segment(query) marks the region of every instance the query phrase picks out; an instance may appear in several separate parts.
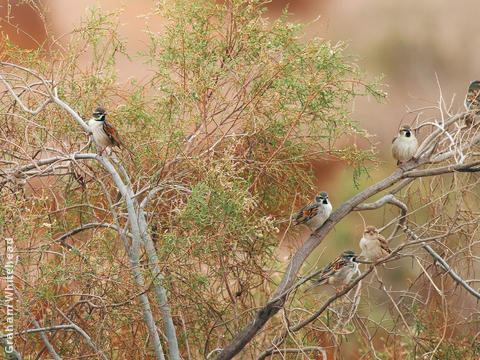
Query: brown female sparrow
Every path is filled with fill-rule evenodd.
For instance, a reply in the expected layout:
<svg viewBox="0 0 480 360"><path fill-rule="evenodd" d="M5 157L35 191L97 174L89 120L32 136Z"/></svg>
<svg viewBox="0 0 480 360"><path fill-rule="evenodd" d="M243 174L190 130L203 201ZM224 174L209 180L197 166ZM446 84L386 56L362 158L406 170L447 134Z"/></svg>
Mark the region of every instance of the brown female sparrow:
<svg viewBox="0 0 480 360"><path fill-rule="evenodd" d="M384 237L380 234L375 226L367 226L361 239L359 245L362 251L360 255L360 259L367 261L374 262L379 259L382 258L391 253L391 250L388 245Z"/></svg>

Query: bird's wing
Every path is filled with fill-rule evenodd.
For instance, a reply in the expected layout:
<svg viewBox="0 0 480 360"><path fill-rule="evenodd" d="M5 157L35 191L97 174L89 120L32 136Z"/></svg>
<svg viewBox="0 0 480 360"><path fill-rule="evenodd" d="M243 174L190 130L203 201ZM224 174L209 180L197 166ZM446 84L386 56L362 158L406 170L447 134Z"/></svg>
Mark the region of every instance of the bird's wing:
<svg viewBox="0 0 480 360"><path fill-rule="evenodd" d="M103 124L103 128L105 132L109 138L113 145L120 147L123 146L117 131L116 130L113 126L113 125L109 123L106 121L104 121Z"/></svg>
<svg viewBox="0 0 480 360"><path fill-rule="evenodd" d="M478 94L479 96L479 90L472 90L471 92L467 93L466 100L468 105L471 106L477 106L479 101Z"/></svg>
<svg viewBox="0 0 480 360"><path fill-rule="evenodd" d="M339 257L333 261L326 266L323 270L322 272L322 276L314 282L311 286L307 288L304 292L307 292L313 288L326 282L329 278L333 276L340 270L347 265L347 261L343 258Z"/></svg>
<svg viewBox="0 0 480 360"><path fill-rule="evenodd" d="M311 285L306 289L305 289L304 293L306 293L317 286L322 284L325 283L328 278L323 278L323 277L317 280Z"/></svg>
<svg viewBox="0 0 480 360"><path fill-rule="evenodd" d="M378 237L379 242L382 249L389 254L393 251L390 249L388 244L383 236L379 234Z"/></svg>
<svg viewBox="0 0 480 360"><path fill-rule="evenodd" d="M295 219L296 223L296 225L306 222L318 214L318 204L311 204L302 208L297 215Z"/></svg>
<svg viewBox="0 0 480 360"><path fill-rule="evenodd" d="M478 108L480 104L480 83L477 81L473 81L469 86L468 91L466 95L465 102L467 109L468 110L472 108Z"/></svg>

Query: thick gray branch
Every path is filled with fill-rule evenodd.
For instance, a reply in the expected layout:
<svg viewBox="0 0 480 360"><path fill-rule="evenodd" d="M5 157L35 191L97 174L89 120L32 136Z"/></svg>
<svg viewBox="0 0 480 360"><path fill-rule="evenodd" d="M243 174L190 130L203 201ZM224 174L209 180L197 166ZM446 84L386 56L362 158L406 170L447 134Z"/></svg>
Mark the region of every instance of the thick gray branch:
<svg viewBox="0 0 480 360"><path fill-rule="evenodd" d="M418 170L414 170L405 172L404 177L414 178L415 177L423 177L439 175L452 172L459 171L465 171L473 168L480 165L480 161L475 161L465 164L454 164L441 167L428 169Z"/></svg>
<svg viewBox="0 0 480 360"><path fill-rule="evenodd" d="M51 356L56 360L60 360L62 359L56 352L46 336L44 331L39 331L40 335L40 336ZM30 318L35 328L40 329L40 326L33 316L30 316Z"/></svg>
<svg viewBox="0 0 480 360"><path fill-rule="evenodd" d="M62 312L57 308L57 311L59 311L63 318L69 322L73 329L82 335L85 339L87 343L95 352L97 354L104 360L108 360L106 356L104 355L103 351L98 350L97 346L95 345L88 334L71 320Z"/></svg>
<svg viewBox="0 0 480 360"><path fill-rule="evenodd" d="M138 204L134 198L131 181L122 164L112 157L112 161L116 163L117 167L116 169L108 157L103 156L96 154L75 154L67 156L58 156L33 162L16 169L9 170L6 181L15 181L15 179L8 179L9 175L14 178L25 176L25 172L36 169L40 174L46 170L39 169L42 166L52 164L57 162L84 159L93 159L99 162L110 175L115 185L125 201L128 217L128 225L130 228L132 242L131 247L126 240L126 236L122 230L121 234L130 263L132 273L138 287L143 290L145 288L143 274L139 266L140 248L146 228L141 230L140 223L145 223L145 215L140 216ZM5 66L11 66L24 71L33 75L40 79L45 86L47 93L42 94L47 98L44 104L34 111L40 112L47 103L52 101L68 112L83 129L90 134L90 129L83 119L66 103L61 100L58 96L57 90L54 86L52 91L51 87L41 76L30 70L14 64L0 63ZM143 310L144 319L148 329L157 360L164 360L164 354L148 298L146 294L142 293L139 297ZM15 101L19 102L24 110L33 113L32 110L25 107L6 79L0 75L0 82L3 82L8 91ZM85 227L66 234L59 240L61 241L74 233L85 230ZM82 333L91 346L91 341L85 333ZM124 181L120 175L119 172L123 175ZM164 298L166 302L166 296L164 292ZM38 175L33 172L33 176Z"/></svg>
<svg viewBox="0 0 480 360"><path fill-rule="evenodd" d="M164 287L160 283L163 278L159 266L159 260L150 235L148 231L147 225L143 208L140 205L139 212L139 221L142 237L149 261L149 265L154 278L154 286L161 312L168 344L170 357L171 360L181 360L176 333L170 309L168 305L166 291Z"/></svg>
<svg viewBox="0 0 480 360"><path fill-rule="evenodd" d="M306 346L308 347L297 348L293 348L275 349L271 350L266 354L258 358L258 360L264 359L266 356L274 354L278 354L297 353L302 353L312 351L317 351L321 353L322 355L322 359L326 359L326 353L324 348L323 347L315 346Z"/></svg>
<svg viewBox="0 0 480 360"><path fill-rule="evenodd" d="M96 222L92 223L89 223L82 226L76 229L67 232L58 238L53 241L58 242L59 242L63 243L65 239L86 230L102 227L105 228L109 228L119 232L121 231L116 225L107 223L101 223ZM126 234L130 237L132 236L130 233Z"/></svg>
<svg viewBox="0 0 480 360"><path fill-rule="evenodd" d="M404 225L406 220L406 215L408 211L407 207L404 203L399 200L390 192L378 200L372 203L367 203L361 204L354 208L353 211L372 210L377 209L386 204L391 204L400 208L401 214L397 224L396 224L395 228L389 238L393 238L397 232L400 226Z"/></svg>
<svg viewBox="0 0 480 360"><path fill-rule="evenodd" d="M214 360L225 360L233 358L249 342L268 320L282 308L288 294L288 290L294 283L299 270L306 259L323 240L327 233L343 218L363 202L372 196L392 186L403 179L397 189L392 190L392 194L408 184L407 178L434 175L452 172L459 169L471 168L479 164L480 162L474 162L465 165L459 164L435 169L413 170L429 162L427 153L416 161L412 160L406 163L402 167L395 170L391 175L361 192L343 204L331 214L329 218L302 246L293 256L278 287L273 295L273 300L269 302L258 311L254 319L244 329L237 333L221 352L216 356ZM422 144L417 152L417 157L429 147L430 143L445 130L436 129ZM445 121L445 126L459 120L463 115L459 114ZM404 213L404 210L401 202L392 203L401 208Z"/></svg>

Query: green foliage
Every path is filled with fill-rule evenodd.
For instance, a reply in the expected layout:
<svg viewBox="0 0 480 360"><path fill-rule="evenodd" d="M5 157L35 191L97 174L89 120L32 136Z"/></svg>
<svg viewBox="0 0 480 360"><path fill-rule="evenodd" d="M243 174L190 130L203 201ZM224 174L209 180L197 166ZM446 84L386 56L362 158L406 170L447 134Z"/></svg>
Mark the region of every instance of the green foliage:
<svg viewBox="0 0 480 360"><path fill-rule="evenodd" d="M356 96L370 94L380 98L384 95L376 89L376 84L366 83L361 73L344 53L345 46L316 38L309 40L303 39L304 25L290 23L286 13L276 21L270 22L263 18L264 4L259 1L238 1L224 3L202 1L159 1L155 14L168 20L161 33L149 31L150 49L140 54L153 73L152 80L133 94L125 111L145 126L156 152L162 154L161 163L144 163L144 169L154 177L163 170L161 181L168 181L172 176L190 189L189 194L182 194L167 206L165 202L172 196L166 192L158 204L162 210L158 221L163 230L159 236L159 252L162 259L173 266L168 268L192 290L179 289L183 304L192 311L190 315L198 328L195 334L207 333L212 318L233 316L236 302L254 304L248 294L263 297L261 287L268 282L269 274L264 270L274 266L273 252L278 241L275 217L289 217L292 199L297 191L311 198L314 178L309 162L321 159L339 159L348 162L357 169L354 179L367 172L365 163L373 159L373 152L346 145L342 138L367 135L349 117L350 104ZM207 279L210 291L216 295L198 302L198 290L204 286L203 276ZM177 161L171 173L160 168L176 155L186 161ZM237 330L249 318L244 317L234 325ZM148 105L148 112L143 112L136 104ZM177 289L173 281L172 296L176 297Z"/></svg>

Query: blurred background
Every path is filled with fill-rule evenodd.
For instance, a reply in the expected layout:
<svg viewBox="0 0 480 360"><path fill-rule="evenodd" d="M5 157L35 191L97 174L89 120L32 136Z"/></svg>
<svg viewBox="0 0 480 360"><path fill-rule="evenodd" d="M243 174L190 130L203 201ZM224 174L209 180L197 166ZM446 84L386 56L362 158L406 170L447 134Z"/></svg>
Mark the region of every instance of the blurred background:
<svg viewBox="0 0 480 360"><path fill-rule="evenodd" d="M381 105L367 99L356 104L353 115L369 130L378 136L377 141L388 143L399 124L403 121L407 122L412 119L405 117L407 107L412 109L437 103L439 92L436 73L446 101L453 100L452 110L462 109L465 90L471 80L479 78L479 68L480 38L476 36L480 28L477 17L480 4L472 0L465 0L458 4L436 0L389 2L378 0L359 2L344 0L273 0L268 6L269 10L265 16L274 18L280 15L283 8L288 7L292 20L310 24L306 29L308 36L319 36L334 42L341 41L349 44L350 53L358 58L358 64L372 76L383 74L389 96L387 102ZM147 38L142 28L146 22L152 31L161 31L161 23L149 21L148 14L151 10L152 0L139 0L134 2L113 0L37 0L38 7L46 10L48 26L59 40L78 25L88 6L98 6L107 11L120 11L121 32L127 38L131 55L143 49ZM1 30L22 47L32 49L45 40L46 34L38 13L22 1L0 0ZM145 76L147 69L137 63L124 60L118 63L120 76L125 79ZM64 37L64 41L68 41L68 36Z"/></svg>

